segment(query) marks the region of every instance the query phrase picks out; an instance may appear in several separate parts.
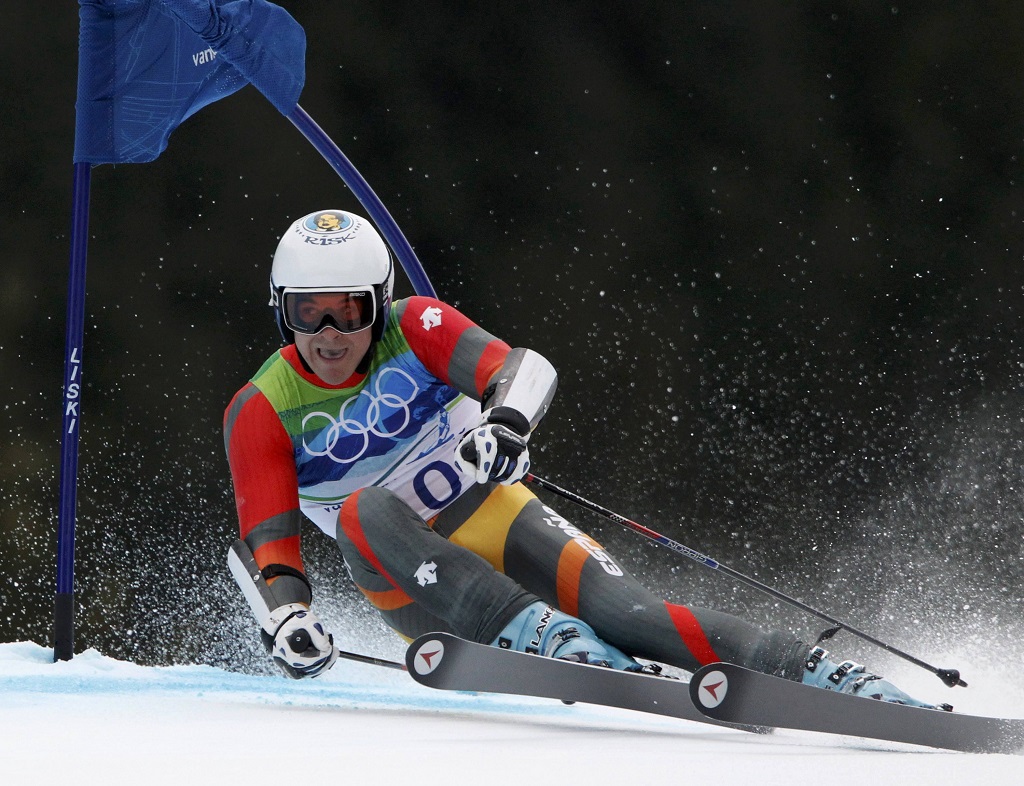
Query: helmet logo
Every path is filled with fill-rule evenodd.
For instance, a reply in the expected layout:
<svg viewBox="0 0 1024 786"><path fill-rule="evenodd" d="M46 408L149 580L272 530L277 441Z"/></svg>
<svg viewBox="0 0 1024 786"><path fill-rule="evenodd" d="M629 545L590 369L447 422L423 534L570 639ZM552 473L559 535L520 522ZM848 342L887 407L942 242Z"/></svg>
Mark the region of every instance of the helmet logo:
<svg viewBox="0 0 1024 786"><path fill-rule="evenodd" d="M348 215L333 211L323 211L309 216L304 223L304 227L311 232L324 233L331 233L349 229L354 222Z"/></svg>

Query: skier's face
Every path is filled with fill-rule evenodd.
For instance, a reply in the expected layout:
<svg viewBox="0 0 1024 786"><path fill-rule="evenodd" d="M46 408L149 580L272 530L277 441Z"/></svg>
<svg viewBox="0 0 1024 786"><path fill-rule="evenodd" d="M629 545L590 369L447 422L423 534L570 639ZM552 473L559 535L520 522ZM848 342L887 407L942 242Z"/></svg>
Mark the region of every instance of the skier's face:
<svg viewBox="0 0 1024 786"><path fill-rule="evenodd" d="M332 385L342 384L355 372L356 368L370 347L372 330L368 328L355 333L342 334L330 326L315 335L295 334L295 341L297 349L315 374L326 383Z"/></svg>

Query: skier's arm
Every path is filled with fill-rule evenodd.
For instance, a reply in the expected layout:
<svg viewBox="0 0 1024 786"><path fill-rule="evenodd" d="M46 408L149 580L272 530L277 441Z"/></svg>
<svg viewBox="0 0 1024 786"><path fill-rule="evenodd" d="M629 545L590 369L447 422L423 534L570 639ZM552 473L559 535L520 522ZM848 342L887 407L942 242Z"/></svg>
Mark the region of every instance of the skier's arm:
<svg viewBox="0 0 1024 786"><path fill-rule="evenodd" d="M533 350L521 348L513 349L478 326L452 307L430 298L414 297L399 304L401 327L408 343L422 363L438 378L481 402L483 413L480 424L466 435L458 447L456 461L462 471L472 476L476 482L497 481L508 484L521 480L529 470L528 438L548 409L557 385L557 375L551 363Z"/></svg>
<svg viewBox="0 0 1024 786"><path fill-rule="evenodd" d="M224 425L225 445L231 472L241 537L249 547L280 603L309 603L311 594L302 563L300 548L300 519L297 478L291 443L276 413L264 395L250 383L238 393L225 412Z"/></svg>
<svg viewBox="0 0 1024 786"><path fill-rule="evenodd" d="M492 377L481 402L485 413L508 408L523 416L528 429L524 434L534 429L546 413L556 390L557 382L557 373L549 361L533 350L522 348L514 348L508 354L500 369Z"/></svg>
<svg viewBox="0 0 1024 786"><path fill-rule="evenodd" d="M484 410L508 407L521 414L528 424L528 432L536 427L546 412L555 392L557 375L552 365L534 350L520 348L514 349L479 326L455 308L435 299L424 297L412 297L397 304L402 331L413 352L432 374L466 395L480 402Z"/></svg>
<svg viewBox="0 0 1024 786"><path fill-rule="evenodd" d="M224 425L225 444L232 476L242 541L246 545L239 551L253 562L252 566L262 577L259 603L254 604L250 585L239 583L261 627L261 640L276 664L291 678L316 677L336 663L338 655L331 636L310 607L311 589L305 575L300 550L300 519L297 476L289 438L269 402L253 385L249 384L238 393L225 412Z"/></svg>

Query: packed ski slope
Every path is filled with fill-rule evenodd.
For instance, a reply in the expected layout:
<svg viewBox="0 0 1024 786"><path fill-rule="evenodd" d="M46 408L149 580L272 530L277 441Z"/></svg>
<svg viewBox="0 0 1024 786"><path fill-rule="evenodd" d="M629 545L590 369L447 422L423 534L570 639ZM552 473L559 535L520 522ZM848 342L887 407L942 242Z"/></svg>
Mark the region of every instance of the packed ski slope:
<svg viewBox="0 0 1024 786"><path fill-rule="evenodd" d="M281 678L236 674L207 666L143 667L110 659L90 650L65 663L51 663L52 651L30 642L0 644L0 782L6 785L68 782L77 784L148 783L226 784L258 781L322 784L581 784L787 784L822 781L831 784L862 784L1019 783L1024 757L963 754L798 732L761 736L623 711L508 696L446 693L415 685L404 673L343 661L320 680L295 682ZM1000 691L997 681L982 681L965 710L1007 715L1024 706L1020 696Z"/></svg>

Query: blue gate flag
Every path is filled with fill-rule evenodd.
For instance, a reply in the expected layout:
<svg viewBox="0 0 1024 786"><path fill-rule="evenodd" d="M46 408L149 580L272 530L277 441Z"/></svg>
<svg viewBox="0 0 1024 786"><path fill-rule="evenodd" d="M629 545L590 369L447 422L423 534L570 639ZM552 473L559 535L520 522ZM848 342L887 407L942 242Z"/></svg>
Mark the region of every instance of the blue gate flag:
<svg viewBox="0 0 1024 786"><path fill-rule="evenodd" d="M74 650L74 562L87 251L91 166L105 163L140 163L154 160L163 152L174 129L195 112L251 82L287 117L296 110L305 79L305 33L286 11L266 0L79 0L80 28L71 239L68 288L57 554L57 590L54 603L54 660L71 660Z"/></svg>
<svg viewBox="0 0 1024 786"><path fill-rule="evenodd" d="M305 35L301 26L283 9L265 0L80 0L79 64L74 163L140 163L154 160L166 149L169 137L178 125L197 111L251 83L261 91L282 114L288 115L296 106L305 81Z"/></svg>

